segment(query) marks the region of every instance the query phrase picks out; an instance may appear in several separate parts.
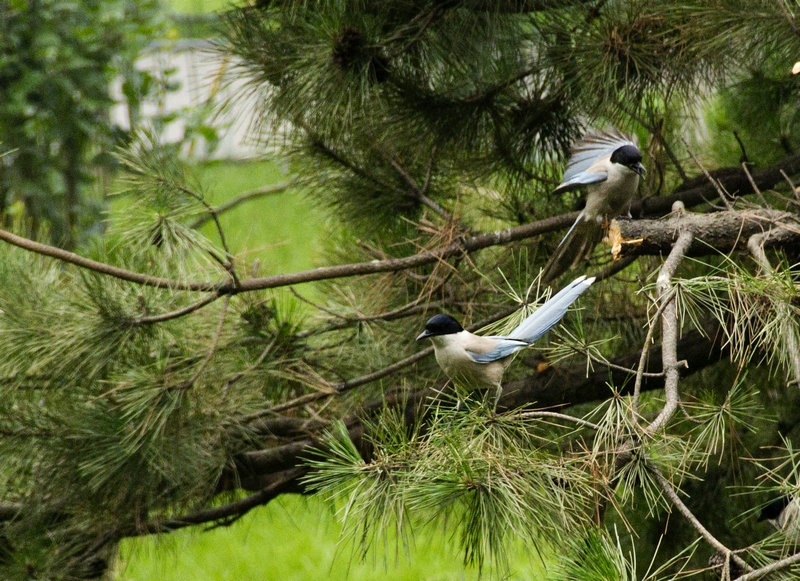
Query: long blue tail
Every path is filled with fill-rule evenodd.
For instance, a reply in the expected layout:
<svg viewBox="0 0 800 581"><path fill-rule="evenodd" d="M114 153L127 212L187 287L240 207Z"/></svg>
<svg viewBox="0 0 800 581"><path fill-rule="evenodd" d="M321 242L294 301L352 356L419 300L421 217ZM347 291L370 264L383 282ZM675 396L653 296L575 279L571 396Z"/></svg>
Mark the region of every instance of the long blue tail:
<svg viewBox="0 0 800 581"><path fill-rule="evenodd" d="M595 277L589 277L581 276L573 281L555 295L521 323L508 337L514 339L520 339L530 343L538 339L563 317L572 303L595 281Z"/></svg>

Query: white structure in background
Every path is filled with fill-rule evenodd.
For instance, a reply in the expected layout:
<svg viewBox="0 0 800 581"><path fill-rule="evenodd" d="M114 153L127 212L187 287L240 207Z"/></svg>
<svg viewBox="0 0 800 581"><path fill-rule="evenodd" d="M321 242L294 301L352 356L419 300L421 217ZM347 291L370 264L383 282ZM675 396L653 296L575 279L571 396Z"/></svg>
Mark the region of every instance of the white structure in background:
<svg viewBox="0 0 800 581"><path fill-rule="evenodd" d="M214 150L209 152L205 141L198 135L185 143L184 154L195 159L243 159L263 156L266 148L253 140L250 125L254 117L252 103L238 98L223 106L236 93L243 95L250 94L241 80L230 79L230 61L224 61L211 50L211 42L200 40L180 40L182 41L154 43L140 56L135 65L138 70L148 71L152 76L179 85L178 90L162 91L156 98L143 102L139 113L142 124L146 128L148 119L162 118L167 115L182 112L162 130L161 135L164 142L172 143L185 141L187 130L187 115L191 116L192 108L205 109L215 113L202 121L216 130L219 142ZM131 128L128 105L122 92L122 80L118 79L112 84L111 93L116 103L111 110L111 122L125 129Z"/></svg>

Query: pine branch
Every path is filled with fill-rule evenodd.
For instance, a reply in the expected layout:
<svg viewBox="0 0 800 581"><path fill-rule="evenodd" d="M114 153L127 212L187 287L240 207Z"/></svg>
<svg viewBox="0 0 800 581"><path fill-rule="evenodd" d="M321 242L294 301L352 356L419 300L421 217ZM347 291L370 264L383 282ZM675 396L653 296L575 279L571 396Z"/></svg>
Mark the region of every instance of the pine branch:
<svg viewBox="0 0 800 581"><path fill-rule="evenodd" d="M677 356L677 346L680 329L677 308L672 296L672 278L683 259L687 250L691 246L694 236L691 231L681 231L669 255L661 267L657 281L657 288L660 298L665 304L661 317L662 339L662 367L665 374L664 381L665 405L656 418L646 427L646 432L652 435L665 427L678 407L679 399L678 385L680 365Z"/></svg>
<svg viewBox="0 0 800 581"><path fill-rule="evenodd" d="M735 581L754 581L772 573L776 572L791 566L800 562L800 552L769 564L758 569L752 570L750 572L736 578Z"/></svg>
<svg viewBox="0 0 800 581"><path fill-rule="evenodd" d="M800 219L791 213L765 209L748 209L744 210L729 210L704 214L677 212L665 219L657 220L631 220L620 218L612 221L608 236L614 258L649 255L661 256L670 252L681 231L691 232L693 240L686 252L686 256L703 256L728 253L734 250L745 250L750 237L769 230L770 234L765 242L772 247L793 247L800 243Z"/></svg>
<svg viewBox="0 0 800 581"><path fill-rule="evenodd" d="M785 347L795 384L800 388L800 342L797 335L791 326L786 326L783 331L783 339L785 343ZM765 244L772 234L772 232L767 233L751 235L747 242L747 246L751 253L762 270L768 275L774 275L774 270L764 250ZM776 307L778 317L785 320L791 320L793 315L789 304L782 301Z"/></svg>
<svg viewBox="0 0 800 581"><path fill-rule="evenodd" d="M438 249L401 258L333 266L267 277L247 279L239 282L183 281L151 276L93 260L65 250L37 242L0 228L0 240L32 252L60 260L88 270L146 286L198 292L215 292L223 295L282 287L301 283L410 269L434 263L467 252L473 252L494 246L505 245L569 227L577 216L577 212L571 212L508 229L475 235ZM676 191L672 196L635 201L632 207L632 214L660 215L668 211L675 201L683 201L686 207L705 203L713 188L709 183L700 184ZM800 172L800 154L769 168L751 174L752 181L764 190L784 180L782 172L790 175ZM636 238L639 227L643 233L645 227L661 234L661 246L668 252L674 240L661 222L638 220L633 221L617 220L622 238ZM752 193L749 180L740 168L726 168L719 171L718 181L730 192ZM626 245L621 255L631 252L638 255L645 254L643 245ZM770 211L752 211L750 215L776 220L779 216L760 213ZM661 253L654 246L649 253ZM739 232L732 225L729 233ZM731 236L723 250L731 244ZM689 253L697 251L693 246ZM630 249L641 247L640 251Z"/></svg>
<svg viewBox="0 0 800 581"><path fill-rule="evenodd" d="M752 571L752 568L744 560L718 540L709 532L683 502L680 497L670 483L656 467L652 463L648 463L648 469L655 477L658 483L665 495L669 500L687 520L694 529L698 531L708 544L724 555L730 555L730 558L745 571Z"/></svg>
<svg viewBox="0 0 800 581"><path fill-rule="evenodd" d="M221 295L228 295L287 286L309 282L405 270L427 265L462 254L519 241L559 229L570 224L577 214L572 213L549 218L513 228L472 236L434 250L427 251L401 258L346 264L260 278L247 279L238 283L220 282L183 281L150 276L93 260L62 249L37 242L0 229L0 239L20 248L69 263L91 271L147 286L177 290L204 292L215 292Z"/></svg>

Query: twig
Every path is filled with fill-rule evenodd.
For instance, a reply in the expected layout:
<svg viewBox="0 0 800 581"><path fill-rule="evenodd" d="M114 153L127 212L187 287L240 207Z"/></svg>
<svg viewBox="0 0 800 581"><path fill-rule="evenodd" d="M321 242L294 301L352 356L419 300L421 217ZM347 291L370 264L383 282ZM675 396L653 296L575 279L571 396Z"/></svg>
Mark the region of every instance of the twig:
<svg viewBox="0 0 800 581"><path fill-rule="evenodd" d="M726 556L730 555L730 558L734 561L744 570L748 572L753 570L744 560L718 540L710 533L684 503L670 483L652 463L648 462L647 465L648 470L653 474L665 495L670 501L686 519L693 528L705 539L708 544L721 553Z"/></svg>
<svg viewBox="0 0 800 581"><path fill-rule="evenodd" d="M698 166L717 192L724 205L729 210L733 210L732 205L728 199L727 195L716 180L709 173L693 153L685 139L682 139L687 151L697 166Z"/></svg>
<svg viewBox="0 0 800 581"><path fill-rule="evenodd" d="M735 581L753 581L761 578L769 574L788 567L796 563L800 563L800 553L795 554L774 562L761 568L750 571L750 572L736 578Z"/></svg>
<svg viewBox="0 0 800 581"><path fill-rule="evenodd" d="M145 325L158 323L184 316L200 309L217 300L221 295L215 292L208 295L208 296L197 302L180 309L158 315L140 317L131 320L129 324L136 325Z"/></svg>
<svg viewBox="0 0 800 581"><path fill-rule="evenodd" d="M321 305L316 303L300 294L294 287L289 287L289 292L299 300L324 313L334 318L339 319L347 320L347 316L340 315L333 311Z"/></svg>
<svg viewBox="0 0 800 581"><path fill-rule="evenodd" d="M662 369L665 375L664 382L665 404L661 411L645 430L648 434L652 435L666 426L678 407L679 396L678 387L680 365L677 356L677 346L679 334L679 325L677 307L673 300L669 300L663 310L661 318L662 322ZM694 237L688 230L680 233L669 255L661 267L657 280L657 290L660 297L667 298L672 290L671 281L686 252L691 245Z"/></svg>
<svg viewBox="0 0 800 581"><path fill-rule="evenodd" d="M252 190L243 193L233 198L228 201L213 208L214 215L218 216L237 207L246 202L267 196L282 193L294 186L297 182L281 182L281 183ZM191 228L196 229L201 227L213 217L211 213L205 213L189 225Z"/></svg>
<svg viewBox="0 0 800 581"><path fill-rule="evenodd" d="M268 354L274 346L278 338L278 334L276 334L271 341L262 351L262 352L253 364L247 368L237 373L232 377L226 381L222 391L222 402L226 401L230 386L239 381L243 376L259 367L263 362Z"/></svg>
<svg viewBox="0 0 800 581"><path fill-rule="evenodd" d="M530 411L524 411L514 415L511 417L523 419L542 417L547 417L569 421L594 430L599 430L600 426L584 419L556 412L537 410Z"/></svg>
<svg viewBox="0 0 800 581"><path fill-rule="evenodd" d="M310 393L276 405L264 410L245 416L243 422L249 422L271 414L302 406L334 395L339 395L354 388L382 378L392 374L397 371L422 359L434 351L431 345L412 355L374 372L361 376L355 379L335 384L330 391Z"/></svg>
<svg viewBox="0 0 800 581"><path fill-rule="evenodd" d="M226 296L222 307L217 327L215 331L211 345L207 354L200 363L190 379L179 386L178 389L185 390L192 387L210 362L216 352L223 329L226 316L231 297Z"/></svg>
<svg viewBox="0 0 800 581"><path fill-rule="evenodd" d="M782 168L780 172L782 176L791 188L792 194L797 202L800 202L800 188L797 188L791 179Z"/></svg>
<svg viewBox="0 0 800 581"><path fill-rule="evenodd" d="M767 201L758 187L753 178L748 168L748 162L743 162L741 166L753 190L756 194L763 207L768 209L772 209L771 205Z"/></svg>
<svg viewBox="0 0 800 581"><path fill-rule="evenodd" d="M294 337L300 339L332 331L345 329L353 325L376 321L390 321L427 312L433 307L441 304L443 301L429 301L422 305L416 300L389 311L373 315L347 316L339 315L335 315L337 320L314 328L306 329L295 334Z"/></svg>
<svg viewBox="0 0 800 581"><path fill-rule="evenodd" d="M637 375L641 372L642 377L656 378L664 376L664 372L644 372L641 367L634 369L613 363L602 357L598 357L594 355L587 349L582 349L574 345L572 349L577 353L587 357L594 362L612 369L614 369L630 375Z"/></svg>
<svg viewBox="0 0 800 581"><path fill-rule="evenodd" d="M227 270L234 284L238 284L238 277L235 269L233 256L227 244L224 232L215 209L199 194L187 187L178 184L177 189L200 203L211 217L214 222L221 244L225 253L225 261L220 260L214 253L210 253L212 257L219 261L222 266Z"/></svg>
<svg viewBox="0 0 800 581"><path fill-rule="evenodd" d="M414 193L414 197L423 204L428 207L447 221L454 221L453 216L432 199L428 197L424 191L419 186L416 181L389 153L379 149L390 164L407 183ZM426 183L427 186L427 178Z"/></svg>

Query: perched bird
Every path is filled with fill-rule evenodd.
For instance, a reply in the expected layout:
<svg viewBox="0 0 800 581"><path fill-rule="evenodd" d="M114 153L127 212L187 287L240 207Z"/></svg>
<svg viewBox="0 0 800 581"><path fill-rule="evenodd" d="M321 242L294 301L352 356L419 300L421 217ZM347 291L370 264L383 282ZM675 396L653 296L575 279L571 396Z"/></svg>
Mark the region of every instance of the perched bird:
<svg viewBox="0 0 800 581"><path fill-rule="evenodd" d="M777 498L764 506L758 518L759 522L767 520L776 530L797 534L800 533L800 499L794 497L790 495L785 495Z"/></svg>
<svg viewBox="0 0 800 581"><path fill-rule="evenodd" d="M631 138L615 130L606 131L590 130L573 148L562 181L553 193L561 193L585 187L587 193L585 207L562 240L555 253L544 268L543 281L550 281L559 276L588 256L601 239L610 219L623 213L629 212L630 204L637 190L640 177L644 177L646 171L643 165L641 152Z"/></svg>
<svg viewBox="0 0 800 581"><path fill-rule="evenodd" d="M448 377L473 388L496 387L495 407L502 391L501 380L513 354L528 347L561 319L569 307L596 279L581 276L560 291L528 317L507 336L479 336L467 331L451 316L439 313L428 320L424 330L415 340L432 339L437 362Z"/></svg>

